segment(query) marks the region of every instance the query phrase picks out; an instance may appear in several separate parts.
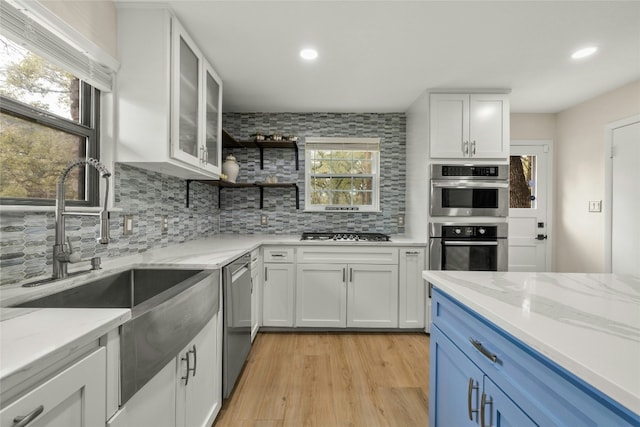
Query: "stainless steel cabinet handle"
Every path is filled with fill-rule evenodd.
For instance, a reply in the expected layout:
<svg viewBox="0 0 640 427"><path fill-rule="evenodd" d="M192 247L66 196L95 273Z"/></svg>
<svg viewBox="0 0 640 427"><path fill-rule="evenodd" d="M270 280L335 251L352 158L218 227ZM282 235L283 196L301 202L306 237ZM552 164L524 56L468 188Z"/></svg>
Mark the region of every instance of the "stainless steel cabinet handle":
<svg viewBox="0 0 640 427"><path fill-rule="evenodd" d="M349 281L352 282L353 282L353 270L351 267L349 270Z"/></svg>
<svg viewBox="0 0 640 427"><path fill-rule="evenodd" d="M192 349L194 358L193 374L194 378L196 376L197 362L197 349L195 344L194 344Z"/></svg>
<svg viewBox="0 0 640 427"><path fill-rule="evenodd" d="M476 154L476 141L474 141L476 140L472 141L471 146L471 154L474 155Z"/></svg>
<svg viewBox="0 0 640 427"><path fill-rule="evenodd" d="M206 147L204 150L204 160L205 158L204 163L207 164L208 164L209 160L208 162L208 150Z"/></svg>
<svg viewBox="0 0 640 427"><path fill-rule="evenodd" d="M180 378L185 380L185 386L188 385L189 376L190 372L193 372L193 376L195 376L196 365L195 354L195 344L192 348L192 350L188 350L185 355L185 356L181 358L181 360L186 361L187 366L185 376L184 376ZM194 354L194 366L192 369L190 366L190 357L189 355L193 352Z"/></svg>
<svg viewBox="0 0 640 427"><path fill-rule="evenodd" d="M268 279L267 271L267 267L265 265L265 267L264 281L267 281Z"/></svg>
<svg viewBox="0 0 640 427"><path fill-rule="evenodd" d="M342 276L342 281L345 282L346 280L346 268L343 268L342 271L343 275Z"/></svg>
<svg viewBox="0 0 640 427"><path fill-rule="evenodd" d="M480 419L481 427L488 427L485 423L485 405L492 405L493 402L491 398L487 399L487 395L483 392L481 397L480 410ZM491 415L491 408L490 410L490 417Z"/></svg>
<svg viewBox="0 0 640 427"><path fill-rule="evenodd" d="M468 386L468 394L467 398L468 404L468 412L469 420L473 421L473 415L474 413L478 413L478 409L472 409L472 394L473 390L479 390L479 385L476 385L474 380L470 376Z"/></svg>
<svg viewBox="0 0 640 427"><path fill-rule="evenodd" d="M470 337L469 340L476 349L482 354L489 359L494 363L496 363L498 359L496 354L494 354L489 351L485 348L484 347L480 341L474 339L474 338Z"/></svg>
<svg viewBox="0 0 640 427"><path fill-rule="evenodd" d="M469 142L467 141L463 141L462 145L462 149L464 154L467 155L469 154Z"/></svg>
<svg viewBox="0 0 640 427"><path fill-rule="evenodd" d="M30 423L36 418L44 411L44 405L40 405L28 414L24 416L17 416L13 419L13 423L12 427L22 427L26 426Z"/></svg>
<svg viewBox="0 0 640 427"><path fill-rule="evenodd" d="M421 252L417 251L406 251L405 254L408 255L417 255Z"/></svg>

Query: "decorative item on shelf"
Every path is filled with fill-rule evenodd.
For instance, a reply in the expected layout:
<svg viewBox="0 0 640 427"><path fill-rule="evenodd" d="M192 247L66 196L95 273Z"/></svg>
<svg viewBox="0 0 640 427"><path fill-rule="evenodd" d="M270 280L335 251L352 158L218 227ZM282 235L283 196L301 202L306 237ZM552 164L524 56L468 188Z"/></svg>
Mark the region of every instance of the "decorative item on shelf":
<svg viewBox="0 0 640 427"><path fill-rule="evenodd" d="M252 138L256 141L263 141L265 140L265 136L264 134L260 132L256 132L255 134L251 135L251 139Z"/></svg>
<svg viewBox="0 0 640 427"><path fill-rule="evenodd" d="M222 166L223 174L227 175L227 181L235 184L240 167L235 157L231 154L226 157L225 161Z"/></svg>
<svg viewBox="0 0 640 427"><path fill-rule="evenodd" d="M273 141L282 141L282 134L278 133L275 133L272 137Z"/></svg>
<svg viewBox="0 0 640 427"><path fill-rule="evenodd" d="M297 136L289 135L288 136L284 136L283 139L285 141L293 142L297 142L298 138Z"/></svg>
<svg viewBox="0 0 640 427"><path fill-rule="evenodd" d="M270 184L274 184L278 182L278 180L277 176L267 176L265 180L265 183Z"/></svg>
<svg viewBox="0 0 640 427"><path fill-rule="evenodd" d="M220 175L220 180L225 181L227 181L228 180L228 176L226 174L222 173Z"/></svg>

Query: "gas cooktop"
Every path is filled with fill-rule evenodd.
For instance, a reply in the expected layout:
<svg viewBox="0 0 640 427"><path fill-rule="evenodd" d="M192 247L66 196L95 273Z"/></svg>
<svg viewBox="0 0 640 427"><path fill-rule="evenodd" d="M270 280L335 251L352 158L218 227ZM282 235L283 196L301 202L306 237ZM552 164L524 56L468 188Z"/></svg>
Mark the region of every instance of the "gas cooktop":
<svg viewBox="0 0 640 427"><path fill-rule="evenodd" d="M321 232L304 232L302 236L301 240L312 241L324 241L347 242L383 242L390 241L390 236L382 233L367 233L353 232L349 233Z"/></svg>

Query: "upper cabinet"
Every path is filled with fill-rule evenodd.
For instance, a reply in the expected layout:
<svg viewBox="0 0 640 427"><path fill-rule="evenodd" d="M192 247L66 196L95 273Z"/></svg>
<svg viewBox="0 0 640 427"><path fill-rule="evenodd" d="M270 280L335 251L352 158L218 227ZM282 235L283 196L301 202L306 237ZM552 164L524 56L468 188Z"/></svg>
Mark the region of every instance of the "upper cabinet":
<svg viewBox="0 0 640 427"><path fill-rule="evenodd" d="M466 94L462 93L448 94L435 93L430 95L430 157L440 159L465 159L469 158L486 159L506 159L509 155L509 102L508 95L502 94Z"/></svg>
<svg viewBox="0 0 640 427"><path fill-rule="evenodd" d="M126 5L118 8L118 48L121 66L118 76L117 103L117 140L116 161L186 179L214 179L219 177L221 161L222 129L221 125L222 81L176 18L166 9L127 7Z"/></svg>

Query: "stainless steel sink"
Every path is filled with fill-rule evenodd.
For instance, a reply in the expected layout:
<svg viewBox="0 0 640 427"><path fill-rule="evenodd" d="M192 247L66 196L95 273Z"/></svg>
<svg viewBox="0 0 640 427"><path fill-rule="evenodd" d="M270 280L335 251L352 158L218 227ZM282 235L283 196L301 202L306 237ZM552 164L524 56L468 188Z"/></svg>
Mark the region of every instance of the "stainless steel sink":
<svg viewBox="0 0 640 427"><path fill-rule="evenodd" d="M133 269L91 281L73 288L20 304L15 307L66 308L131 308L133 317L121 327L120 337L121 381L121 405L132 396L183 349L218 311L220 285L219 270L145 269Z"/></svg>

